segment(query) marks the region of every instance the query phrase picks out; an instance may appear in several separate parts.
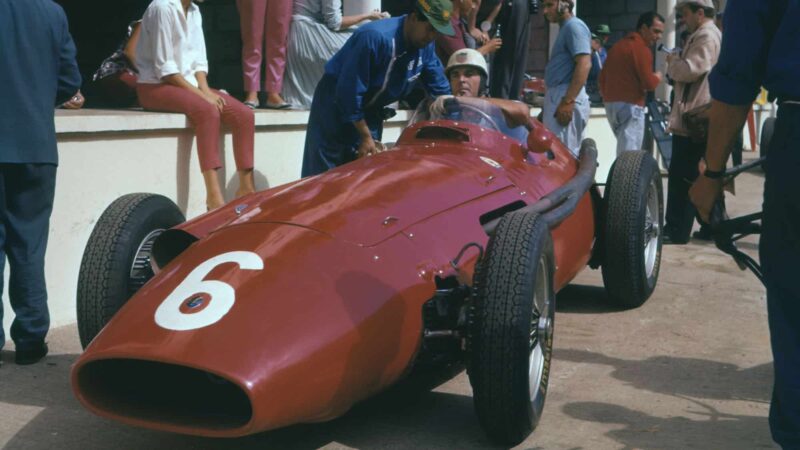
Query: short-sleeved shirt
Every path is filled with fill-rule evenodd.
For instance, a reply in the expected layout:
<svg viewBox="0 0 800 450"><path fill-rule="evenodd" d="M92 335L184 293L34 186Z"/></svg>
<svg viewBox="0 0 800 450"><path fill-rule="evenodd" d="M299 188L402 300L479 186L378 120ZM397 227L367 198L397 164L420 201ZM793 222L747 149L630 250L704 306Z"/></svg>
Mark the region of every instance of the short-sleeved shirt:
<svg viewBox="0 0 800 450"><path fill-rule="evenodd" d="M591 33L585 22L573 16L562 25L551 53L549 62L546 67L545 76L545 83L548 88L554 87L570 83L575 67L574 57L582 54L591 55Z"/></svg>
<svg viewBox="0 0 800 450"><path fill-rule="evenodd" d="M159 84L166 75L180 74L191 84L197 88L198 84L195 75L198 71L208 73L208 64L202 26L202 20L198 6L192 2L186 15L180 0L154 0L147 9L142 19L141 32L136 51L136 66L139 70L139 84Z"/></svg>

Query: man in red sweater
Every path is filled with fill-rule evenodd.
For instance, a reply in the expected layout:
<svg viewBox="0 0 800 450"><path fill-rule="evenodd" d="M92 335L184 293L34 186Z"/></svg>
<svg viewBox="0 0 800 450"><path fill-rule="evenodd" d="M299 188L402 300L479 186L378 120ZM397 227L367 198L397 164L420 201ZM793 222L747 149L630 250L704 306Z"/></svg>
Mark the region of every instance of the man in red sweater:
<svg viewBox="0 0 800 450"><path fill-rule="evenodd" d="M617 139L617 155L624 151L641 149L644 134L645 120L645 99L647 92L655 90L662 78L661 74L653 71L653 57L652 48L661 37L664 31L664 18L656 12L648 12L640 16L637 25L637 31L630 33L612 47L599 78L599 87L604 100L608 120Z"/></svg>

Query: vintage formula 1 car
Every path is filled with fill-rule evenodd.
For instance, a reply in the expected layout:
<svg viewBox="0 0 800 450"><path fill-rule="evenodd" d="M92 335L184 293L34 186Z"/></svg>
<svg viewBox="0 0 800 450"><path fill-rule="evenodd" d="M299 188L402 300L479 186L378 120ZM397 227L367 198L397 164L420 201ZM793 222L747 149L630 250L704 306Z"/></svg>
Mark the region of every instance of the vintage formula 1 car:
<svg viewBox="0 0 800 450"><path fill-rule="evenodd" d="M94 413L134 425L194 435L234 437L296 424L329 420L418 370L457 365L467 368L478 418L490 438L504 444L518 444L534 430L544 409L554 337L555 295L586 266L600 267L610 300L628 308L643 304L653 292L659 274L663 194L658 166L646 152L623 153L612 168L603 198L594 182L597 154L594 142L585 140L578 160L536 120L527 127L509 128L501 110L487 101L450 101L441 115L418 114L402 134L393 150L357 161L316 176L247 196L188 222L172 201L155 194L132 194L119 198L103 213L88 242L81 267L77 297L80 338L86 350L72 369L72 386L80 402Z"/></svg>

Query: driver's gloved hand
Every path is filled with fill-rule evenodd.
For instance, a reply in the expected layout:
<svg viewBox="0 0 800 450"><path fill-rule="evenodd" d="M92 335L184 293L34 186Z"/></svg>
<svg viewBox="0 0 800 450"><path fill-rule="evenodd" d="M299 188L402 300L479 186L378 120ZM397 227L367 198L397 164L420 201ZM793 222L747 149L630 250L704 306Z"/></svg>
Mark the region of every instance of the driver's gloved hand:
<svg viewBox="0 0 800 450"><path fill-rule="evenodd" d="M441 95L434 100L429 108L430 114L432 116L442 116L451 111L454 103L456 104L454 96L450 95Z"/></svg>

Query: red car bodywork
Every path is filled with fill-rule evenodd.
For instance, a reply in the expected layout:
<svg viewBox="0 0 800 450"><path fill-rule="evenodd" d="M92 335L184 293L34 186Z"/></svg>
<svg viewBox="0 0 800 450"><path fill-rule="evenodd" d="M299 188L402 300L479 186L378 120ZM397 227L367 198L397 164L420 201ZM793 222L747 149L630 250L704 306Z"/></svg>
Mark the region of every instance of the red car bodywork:
<svg viewBox="0 0 800 450"><path fill-rule="evenodd" d="M551 155L528 152L523 144L503 134L468 123L441 121L417 123L404 131L394 150L355 162L316 176L240 199L223 208L177 227L198 240L158 272L113 318L73 367L72 386L82 404L97 414L135 425L182 433L210 436L239 436L299 423L325 421L341 415L356 403L391 385L411 371L423 341L422 305L434 296L438 280L453 276L470 285L478 252L470 249L455 269L450 262L468 242L485 246L489 238L482 225L498 211L531 204L570 180L579 168L576 159L555 139ZM187 367L187 380L193 379L193 370L216 377L232 392L229 417L201 418L190 411L155 410L125 403L101 387L110 367L122 374L127 365L114 366L117 361L151 361L171 367ZM263 268L244 268L235 262L218 263L203 279L226 282L236 293L230 310L210 325L179 331L164 328L154 321L154 314L193 271L211 258L234 252L250 252L263 262ZM558 291L587 266L595 237L595 210L588 192L570 217L552 230L557 270L554 278ZM201 313L217 301L205 293L196 311L187 306L192 294L170 315L183 317ZM549 133L537 122L538 133Z"/></svg>

